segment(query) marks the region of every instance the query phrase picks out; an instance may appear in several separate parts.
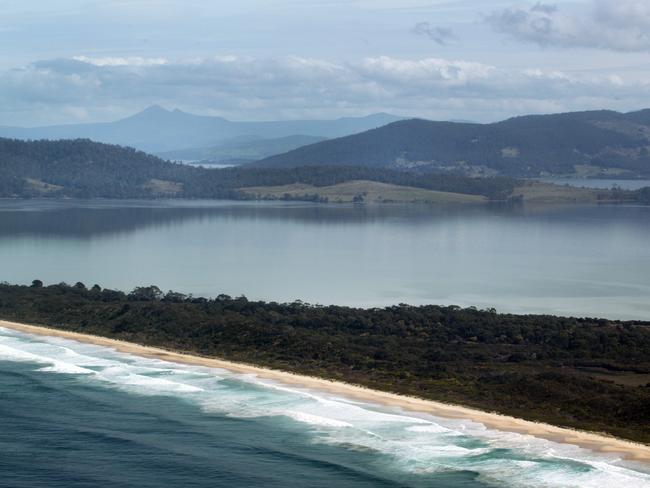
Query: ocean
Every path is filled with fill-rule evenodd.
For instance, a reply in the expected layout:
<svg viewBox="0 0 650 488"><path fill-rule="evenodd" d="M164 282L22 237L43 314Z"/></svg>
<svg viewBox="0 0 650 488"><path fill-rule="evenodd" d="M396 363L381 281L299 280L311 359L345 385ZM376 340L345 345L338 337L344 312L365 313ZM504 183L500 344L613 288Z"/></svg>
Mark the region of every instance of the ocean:
<svg viewBox="0 0 650 488"><path fill-rule="evenodd" d="M641 488L650 486L649 467L621 460L619 456L595 453L578 447L490 429L472 421L446 419L353 400L314 390L309 390L218 369L173 363L121 353L109 348L59 338L35 336L0 328L0 486L14 488L145 487L384 487L581 487Z"/></svg>

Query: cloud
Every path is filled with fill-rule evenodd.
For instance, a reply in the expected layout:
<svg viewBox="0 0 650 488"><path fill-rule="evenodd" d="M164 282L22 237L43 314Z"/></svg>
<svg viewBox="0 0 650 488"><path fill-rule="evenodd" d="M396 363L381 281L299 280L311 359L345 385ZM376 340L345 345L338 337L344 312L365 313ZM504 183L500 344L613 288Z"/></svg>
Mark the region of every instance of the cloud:
<svg viewBox="0 0 650 488"><path fill-rule="evenodd" d="M385 56L369 57L350 62L333 62L321 59L300 57L258 58L229 55L203 58L147 60L139 58L92 58L77 56L71 59L44 60L0 73L0 125L21 125L15 121L25 120L27 124L68 122L73 115L81 119L113 119L154 103L201 113L211 113L237 119L329 118L383 111L406 115L434 118L464 118L476 120L494 120L516 114L598 108L632 109L641 106L650 94L650 83L626 81L620 74L609 73L605 76L572 74L533 67L526 69L506 69L484 63L440 58L407 59Z"/></svg>
<svg viewBox="0 0 650 488"><path fill-rule="evenodd" d="M438 44L444 46L454 43L458 40L454 33L451 29L437 26L433 26L428 22L419 22L412 28L411 32L419 36L424 36Z"/></svg>
<svg viewBox="0 0 650 488"><path fill-rule="evenodd" d="M534 43L544 47L549 46L572 48L585 48L604 49L625 52L639 52L650 51L650 2L646 0L592 0L591 3L576 7L571 11L566 11L553 4L540 3L530 6L509 8L492 12L485 20L497 31L508 35L516 40Z"/></svg>
<svg viewBox="0 0 650 488"><path fill-rule="evenodd" d="M167 64L169 62L164 58L154 58L132 57L98 57L74 56L73 60L97 66L154 66Z"/></svg>

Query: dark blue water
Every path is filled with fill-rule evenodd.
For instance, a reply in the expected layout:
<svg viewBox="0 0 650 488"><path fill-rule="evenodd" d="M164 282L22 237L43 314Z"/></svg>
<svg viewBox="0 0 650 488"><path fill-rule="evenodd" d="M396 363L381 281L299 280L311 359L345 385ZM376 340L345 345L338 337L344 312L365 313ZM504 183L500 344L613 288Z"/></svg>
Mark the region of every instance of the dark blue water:
<svg viewBox="0 0 650 488"><path fill-rule="evenodd" d="M311 442L301 429L266 418L241 419L206 413L190 403L168 396L139 396L93 386L76 380L74 375L37 372L33 364L0 362L0 485L15 488L60 487L64 488L132 486L157 488L170 487L324 487L483 487L488 485L476 481L477 473L458 472L430 475L389 472L384 467L387 461L375 453L344 449Z"/></svg>
<svg viewBox="0 0 650 488"><path fill-rule="evenodd" d="M35 337L0 328L0 486L13 488L194 487L444 487L477 488L481 487L646 488L650 483L649 469L622 462L614 455L595 454L579 448L512 433L496 431L464 419L446 419L364 403L313 390L305 390L222 370L178 364L119 353L107 348L54 338Z"/></svg>

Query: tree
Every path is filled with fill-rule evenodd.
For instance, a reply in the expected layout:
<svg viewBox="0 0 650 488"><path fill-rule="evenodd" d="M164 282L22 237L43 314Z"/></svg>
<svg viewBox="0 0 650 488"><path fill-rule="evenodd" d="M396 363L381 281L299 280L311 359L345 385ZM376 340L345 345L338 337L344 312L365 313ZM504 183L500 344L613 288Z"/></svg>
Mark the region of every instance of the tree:
<svg viewBox="0 0 650 488"><path fill-rule="evenodd" d="M162 299L164 295L162 291L155 285L144 287L136 287L128 296L129 300L136 301L158 301Z"/></svg>
<svg viewBox="0 0 650 488"><path fill-rule="evenodd" d="M43 282L40 280L36 279L32 281L31 287L34 288L42 288L43 286Z"/></svg>
<svg viewBox="0 0 650 488"><path fill-rule="evenodd" d="M187 295L169 290L167 294L166 293L163 299L163 300L167 302L178 303L184 302L188 297Z"/></svg>

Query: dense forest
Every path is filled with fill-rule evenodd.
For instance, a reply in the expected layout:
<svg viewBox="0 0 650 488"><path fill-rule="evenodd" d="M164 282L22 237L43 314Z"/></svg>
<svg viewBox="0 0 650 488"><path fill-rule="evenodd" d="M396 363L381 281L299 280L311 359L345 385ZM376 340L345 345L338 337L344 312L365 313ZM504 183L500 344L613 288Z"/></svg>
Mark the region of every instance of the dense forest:
<svg viewBox="0 0 650 488"><path fill-rule="evenodd" d="M89 198L155 198L166 197L243 199L252 198L237 190L246 187L280 185L303 183L319 186L326 186L353 180L369 180L434 190L480 195L499 200L507 198L517 181L509 178L472 178L428 172L409 172L367 167L307 167L274 169L239 167L223 169L209 169L168 162L135 149L93 142L85 139L52 141L23 141L0 138L0 161L2 168L0 175L0 197L34 197L39 196Z"/></svg>
<svg viewBox="0 0 650 488"><path fill-rule="evenodd" d="M610 111L598 111L517 117L496 123L486 124L439 122L415 119L394 122L379 128L298 148L287 153L269 157L255 164L261 167L290 167L300 165L360 165L378 167L429 167L468 174L497 174L516 177L531 177L573 174L583 171L587 174L605 176L615 174L631 176L650 176L650 109L626 114Z"/></svg>
<svg viewBox="0 0 650 488"><path fill-rule="evenodd" d="M82 284L46 286L37 280L30 286L0 285L0 318L95 334L148 345L245 362L364 385L378 389L471 406L553 424L605 432L643 442L650 442L650 323L533 315L498 314L495 310L462 309L454 306L410 306L402 304L384 308L365 309L335 306L320 306L301 303L268 303L221 295L213 299L193 297L173 292L164 293L155 286L141 287L127 293Z"/></svg>

